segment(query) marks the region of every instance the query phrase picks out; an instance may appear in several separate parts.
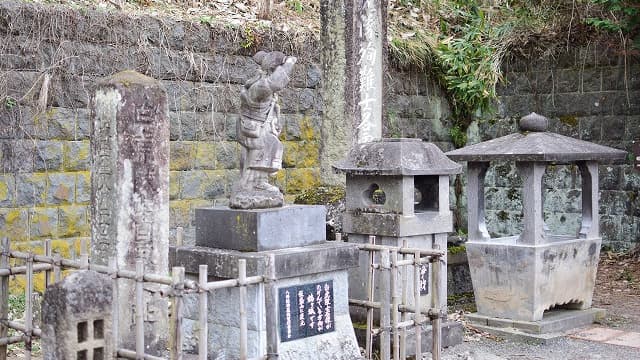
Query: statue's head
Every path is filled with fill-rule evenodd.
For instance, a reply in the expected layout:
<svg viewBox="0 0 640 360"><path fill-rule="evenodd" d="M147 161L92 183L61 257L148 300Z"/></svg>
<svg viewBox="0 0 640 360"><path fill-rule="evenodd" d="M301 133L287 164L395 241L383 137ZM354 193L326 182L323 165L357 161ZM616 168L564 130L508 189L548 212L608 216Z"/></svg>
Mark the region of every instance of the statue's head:
<svg viewBox="0 0 640 360"><path fill-rule="evenodd" d="M272 72L276 68L284 63L286 59L286 55L282 52L276 51L270 52L260 51L253 56L254 61L260 65L263 71L268 72Z"/></svg>

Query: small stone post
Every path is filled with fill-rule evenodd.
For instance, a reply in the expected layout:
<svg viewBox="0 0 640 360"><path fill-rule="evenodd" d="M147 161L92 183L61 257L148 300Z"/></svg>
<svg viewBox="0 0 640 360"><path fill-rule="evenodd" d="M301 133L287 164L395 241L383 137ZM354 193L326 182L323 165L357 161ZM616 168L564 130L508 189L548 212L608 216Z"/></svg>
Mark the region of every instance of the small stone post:
<svg viewBox="0 0 640 360"><path fill-rule="evenodd" d="M153 79L132 71L123 71L99 82L92 100L92 208L92 263L107 265L109 257L116 256L118 268L134 271L136 260L142 259L148 273L168 275L169 197L169 125L166 93L160 83ZM145 341L148 353L155 354L166 348L167 303L148 286L145 299ZM124 280L119 290L120 301L119 332L124 346L130 348L134 342L133 308L131 300L134 294L134 285Z"/></svg>
<svg viewBox="0 0 640 360"><path fill-rule="evenodd" d="M93 271L77 271L63 280L48 287L44 295L42 307L42 338L41 342L44 360L84 359L91 360L99 360L111 358L114 351L114 342L111 335L112 321L112 282L109 277Z"/></svg>

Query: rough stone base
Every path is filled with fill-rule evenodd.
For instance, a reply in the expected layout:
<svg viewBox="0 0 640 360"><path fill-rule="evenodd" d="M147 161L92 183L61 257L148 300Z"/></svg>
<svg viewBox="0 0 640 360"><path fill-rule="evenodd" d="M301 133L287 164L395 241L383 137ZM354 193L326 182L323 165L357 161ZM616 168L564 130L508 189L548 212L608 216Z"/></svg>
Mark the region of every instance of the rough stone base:
<svg viewBox="0 0 640 360"><path fill-rule="evenodd" d="M456 322L446 322L441 325L442 343L443 348L454 346L463 342L463 327L462 323ZM431 352L432 348L432 325L423 325L421 334L422 352ZM410 329L407 333L407 338L406 343L407 349L406 354L409 356L415 355L415 331ZM366 329L360 328L356 328L356 336L361 347L364 347L366 343ZM374 348L379 348L379 337L374 338Z"/></svg>
<svg viewBox="0 0 640 360"><path fill-rule="evenodd" d="M584 310L572 310L558 309L545 312L542 320L533 322L489 317L476 314L470 314L466 317L471 323L476 328L494 335L516 341L523 341L539 343L543 344L551 340L564 335L568 331L577 328L589 325L604 318L607 312L604 309L592 308Z"/></svg>
<svg viewBox="0 0 640 360"><path fill-rule="evenodd" d="M269 191L254 191L248 192L234 191L231 195L229 204L231 208L240 209L261 209L282 207L284 203L284 198L282 193Z"/></svg>

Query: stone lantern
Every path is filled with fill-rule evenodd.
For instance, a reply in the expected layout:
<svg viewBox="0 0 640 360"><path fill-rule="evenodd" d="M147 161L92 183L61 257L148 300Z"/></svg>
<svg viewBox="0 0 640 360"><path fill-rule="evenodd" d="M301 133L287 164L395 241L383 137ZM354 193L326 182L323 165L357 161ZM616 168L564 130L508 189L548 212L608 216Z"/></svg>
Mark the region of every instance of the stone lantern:
<svg viewBox="0 0 640 360"><path fill-rule="evenodd" d="M357 145L349 154L346 160L334 165L335 170L346 174L346 209L343 220L343 227L350 243L369 243L369 235L376 235L376 245L386 245L399 247L406 246L413 248L446 250L448 233L453 230L453 217L449 205L449 175L461 173L461 166L448 159L436 145L416 139L386 139ZM368 256L361 251L359 268L350 270L350 297L365 299L368 267ZM441 309L446 309L446 271L442 271L440 281ZM429 303L428 297L431 293L430 284L426 283L421 292L424 298L422 304ZM449 332L445 329L444 346L454 345L446 342L448 338L453 342L460 342L445 333ZM429 278L426 268L425 279ZM408 302L413 303L411 294ZM443 265L446 270L446 256ZM359 317L352 310L352 316Z"/></svg>
<svg viewBox="0 0 640 360"><path fill-rule="evenodd" d="M557 307L580 310L590 309L591 305L601 244L599 229L598 184L598 163L620 161L626 157L626 152L546 131L549 121L544 117L533 113L519 120L520 132L455 150L447 153L452 160L467 161L468 181L467 195L468 209L468 232L467 253L478 312L472 319L488 326L519 328L526 332L546 332L543 325L530 323L542 321L545 310ZM484 209L484 178L491 161L503 161L514 161L519 175L523 182L522 189L523 229L521 235L491 239L486 227ZM581 225L575 236L552 235L544 223L543 210L544 199L542 178L548 165L577 165L582 180L582 214ZM572 321L563 321L569 328L592 322L598 315L595 311L563 312L565 320L572 317ZM550 331L562 330L563 325L556 324L546 329ZM545 320L557 316L557 312L546 316Z"/></svg>

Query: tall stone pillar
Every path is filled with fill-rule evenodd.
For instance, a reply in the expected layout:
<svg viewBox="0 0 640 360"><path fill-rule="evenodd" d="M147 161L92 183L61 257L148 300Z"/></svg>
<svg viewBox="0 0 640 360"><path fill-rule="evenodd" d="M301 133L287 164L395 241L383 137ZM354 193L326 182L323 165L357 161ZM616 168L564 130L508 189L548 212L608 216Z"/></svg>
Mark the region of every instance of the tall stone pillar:
<svg viewBox="0 0 640 360"><path fill-rule="evenodd" d="M168 275L169 197L169 125L166 93L160 83L153 79L132 71L124 71L107 78L98 84L91 102L92 120L92 204L91 208L92 252L92 262L106 266L110 257L116 257L119 269L134 270L136 261L143 260L146 273ZM152 286L145 288L145 347L150 354L159 354L166 346L167 303L154 290ZM134 284L123 280L119 289L119 333L122 345L131 349L134 342L134 311L131 300L134 296Z"/></svg>
<svg viewBox="0 0 640 360"><path fill-rule="evenodd" d="M344 157L350 147L353 130L350 124L352 119L346 115L346 62L345 33L347 28L345 18L345 0L321 0L320 14L321 20L321 50L320 55L323 72L323 85L321 89L324 107L321 130L322 145L320 151L320 157L321 177L323 181L332 184L344 183L344 177L335 173L332 168L333 164Z"/></svg>
<svg viewBox="0 0 640 360"><path fill-rule="evenodd" d="M355 136L355 141L360 144L382 139L383 87L383 56L385 51L384 42L386 38L386 1L382 0L346 0L347 20L352 22L353 26L347 33L347 43L350 49L347 53L348 80L351 84L353 98L348 114L354 116Z"/></svg>
<svg viewBox="0 0 640 360"><path fill-rule="evenodd" d="M343 182L343 178L333 173L331 165L344 158L350 147L382 138L383 96L383 76L385 53L387 0L321 0L321 57L323 69L323 99L325 106L322 125L322 134L323 144L320 155L322 178L331 183Z"/></svg>

